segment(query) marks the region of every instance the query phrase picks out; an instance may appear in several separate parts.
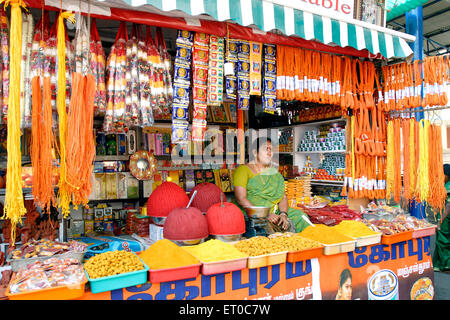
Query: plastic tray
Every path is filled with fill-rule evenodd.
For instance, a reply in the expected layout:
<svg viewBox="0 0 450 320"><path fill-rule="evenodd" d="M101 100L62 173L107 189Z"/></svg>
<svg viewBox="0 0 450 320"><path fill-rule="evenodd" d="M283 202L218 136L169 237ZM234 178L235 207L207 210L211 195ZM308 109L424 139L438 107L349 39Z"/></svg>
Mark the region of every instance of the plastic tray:
<svg viewBox="0 0 450 320"><path fill-rule="evenodd" d="M324 255L332 255L347 252L353 251L355 249L356 245L356 241L347 241L349 242L344 242L333 244L323 244L324 247L323 252Z"/></svg>
<svg viewBox="0 0 450 320"><path fill-rule="evenodd" d="M99 293L133 286L145 283L147 282L147 277L149 269L147 265L139 258L144 265L144 269L136 271L105 277L94 279L90 279L88 274L86 270L85 271L86 276L90 283L90 288L92 293Z"/></svg>
<svg viewBox="0 0 450 320"><path fill-rule="evenodd" d="M412 239L413 230L409 230L411 231L402 232L391 235L385 235L383 234L381 238L381 243L384 244L389 244L396 243L409 240Z"/></svg>
<svg viewBox="0 0 450 320"><path fill-rule="evenodd" d="M159 269L149 269L149 279L151 283L155 283L166 282L185 279L189 278L193 278L197 277L200 273L200 269L201 263L193 265L173 268Z"/></svg>
<svg viewBox="0 0 450 320"><path fill-rule="evenodd" d="M70 300L79 298L84 295L85 291L85 285L88 281L85 276L81 283L63 286L54 287L41 289L31 291L16 293L10 293L8 285L5 294L11 300ZM16 278L14 274L12 279Z"/></svg>
<svg viewBox="0 0 450 320"><path fill-rule="evenodd" d="M249 269L253 268L257 268L264 267L270 265L280 264L286 262L287 252L288 251L282 251L284 252L280 252L251 257L248 258L248 267Z"/></svg>
<svg viewBox="0 0 450 320"><path fill-rule="evenodd" d="M414 230L412 234L412 238L418 238L428 236L435 234L437 226L430 226L432 227L428 227Z"/></svg>
<svg viewBox="0 0 450 320"><path fill-rule="evenodd" d="M292 263L294 263L300 261L308 260L313 258L317 258L323 255L323 250L324 246L319 246L321 247L312 248L304 250L301 250L293 252L288 252L286 261Z"/></svg>
<svg viewBox="0 0 450 320"><path fill-rule="evenodd" d="M382 233L377 233L379 234L365 236L353 238L356 240L356 247L361 247L375 244L380 243L382 235Z"/></svg>
<svg viewBox="0 0 450 320"><path fill-rule="evenodd" d="M71 258L75 259L81 263L83 262L83 260L84 256L87 251L87 248L86 250L82 252L78 252L70 251L60 254L58 254L51 256L38 257L34 258L20 259L12 259L11 260L12 252L10 253L8 257L7 262L10 263L12 271L16 272L20 269L23 268L27 268L27 265L33 263L37 261L44 261L51 258L55 258L62 259Z"/></svg>
<svg viewBox="0 0 450 320"><path fill-rule="evenodd" d="M212 262L202 262L201 274L205 275L209 275L234 271L245 269L247 266L247 262L248 258L242 258Z"/></svg>

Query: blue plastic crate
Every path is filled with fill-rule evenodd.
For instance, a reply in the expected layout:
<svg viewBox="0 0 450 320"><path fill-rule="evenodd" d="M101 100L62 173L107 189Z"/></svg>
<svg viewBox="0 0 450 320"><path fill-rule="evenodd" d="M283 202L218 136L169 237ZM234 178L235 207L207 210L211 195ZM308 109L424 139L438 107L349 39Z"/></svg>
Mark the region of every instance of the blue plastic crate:
<svg viewBox="0 0 450 320"><path fill-rule="evenodd" d="M148 278L149 267L139 258L144 265L144 269L136 271L95 279L91 279L85 269L85 273L90 284L90 289L92 293L99 293L134 286L146 283Z"/></svg>

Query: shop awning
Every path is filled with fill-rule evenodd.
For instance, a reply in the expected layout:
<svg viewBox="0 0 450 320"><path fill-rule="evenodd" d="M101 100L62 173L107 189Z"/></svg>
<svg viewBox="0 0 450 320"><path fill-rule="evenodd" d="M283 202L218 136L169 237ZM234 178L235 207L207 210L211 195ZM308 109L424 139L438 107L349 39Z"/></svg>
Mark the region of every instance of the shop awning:
<svg viewBox="0 0 450 320"><path fill-rule="evenodd" d="M325 14L311 11L302 10L289 6L290 0L106 0L64 0L62 9L77 11L81 4L82 12L87 12L88 6L93 16L116 19L146 24L147 22L156 23L161 26L186 28L193 31L212 32L220 36L226 36L226 28L222 22L230 22L230 36L236 35L243 35L242 39L254 39L271 43L298 46L337 53L376 58L406 58L413 53L407 42L416 40L414 36L354 19L336 18ZM60 7L61 0L45 0L45 7ZM38 9L43 3L39 0L24 0L29 5Z"/></svg>
<svg viewBox="0 0 450 320"><path fill-rule="evenodd" d="M342 47L350 46L358 50L366 49L375 55L380 53L387 58L405 58L413 53L406 41L414 41L414 36L392 30L353 19L342 20L329 16L295 8L289 5L289 1L275 0L116 0L110 1L99 0L94 2L101 2L108 6L115 7L122 7L128 9L133 6L136 10L149 11L153 8L157 9L157 13L166 12L183 13L188 17L202 17L206 15L217 21L226 21L231 20L242 26L256 26L263 31L268 32L277 30L282 33L289 36L294 35L307 40L314 40L329 45L336 45Z"/></svg>
<svg viewBox="0 0 450 320"><path fill-rule="evenodd" d="M416 8L428 2L428 0L387 0L386 3L387 17L387 21L388 21L406 13L407 12Z"/></svg>

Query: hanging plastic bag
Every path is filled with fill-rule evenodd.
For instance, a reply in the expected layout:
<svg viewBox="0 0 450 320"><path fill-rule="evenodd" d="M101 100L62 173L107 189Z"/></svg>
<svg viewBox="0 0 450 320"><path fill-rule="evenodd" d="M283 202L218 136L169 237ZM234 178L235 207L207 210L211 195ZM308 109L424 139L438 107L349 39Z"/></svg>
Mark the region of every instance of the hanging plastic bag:
<svg viewBox="0 0 450 320"><path fill-rule="evenodd" d="M20 102L21 114L21 128L31 128L31 90L30 67L31 49L32 43L33 29L33 18L31 14L26 13L22 13L22 50L21 73L21 98Z"/></svg>
<svg viewBox="0 0 450 320"><path fill-rule="evenodd" d="M124 132L124 126L125 103L126 89L126 43L128 40L128 35L125 22L121 22L119 28L116 38L107 61L107 70L108 74L107 87L107 106L105 114L104 127L104 132Z"/></svg>
<svg viewBox="0 0 450 320"><path fill-rule="evenodd" d="M104 116L106 109L106 101L105 78L105 55L100 38L98 32L95 19L93 19L91 25L91 39L90 43L91 65L91 70L95 78L96 82L96 95L94 101L94 115Z"/></svg>
<svg viewBox="0 0 450 320"><path fill-rule="evenodd" d="M149 64L147 54L147 50L144 36L142 30L140 26L137 27L138 35L138 40L137 44L138 50L138 64L139 86L140 109L139 112L140 118L139 125L142 127L152 126L154 122L152 109L151 105L150 90L149 76L148 74Z"/></svg>

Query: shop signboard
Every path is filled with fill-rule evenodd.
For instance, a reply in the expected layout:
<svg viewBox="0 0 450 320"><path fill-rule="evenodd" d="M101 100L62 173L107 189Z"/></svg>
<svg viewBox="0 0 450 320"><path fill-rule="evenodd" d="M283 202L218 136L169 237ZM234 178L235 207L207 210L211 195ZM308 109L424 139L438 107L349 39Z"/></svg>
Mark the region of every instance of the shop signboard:
<svg viewBox="0 0 450 320"><path fill-rule="evenodd" d="M340 299L363 300L378 300L395 299L399 300L420 299L432 299L434 295L433 270L430 248L430 237L424 237L387 245L380 244L358 248L354 251L340 254L323 256L309 260L292 263L286 263L252 269L247 269L207 276L200 275L196 278L154 284L150 283L97 294L86 292L82 299L134 300L138 299L149 300L193 300L197 299L211 300L292 300L319 299L328 300Z"/></svg>
<svg viewBox="0 0 450 320"><path fill-rule="evenodd" d="M329 17L337 18L337 19L341 18L354 19L354 0L273 0L273 3L300 10L310 11L312 13Z"/></svg>

